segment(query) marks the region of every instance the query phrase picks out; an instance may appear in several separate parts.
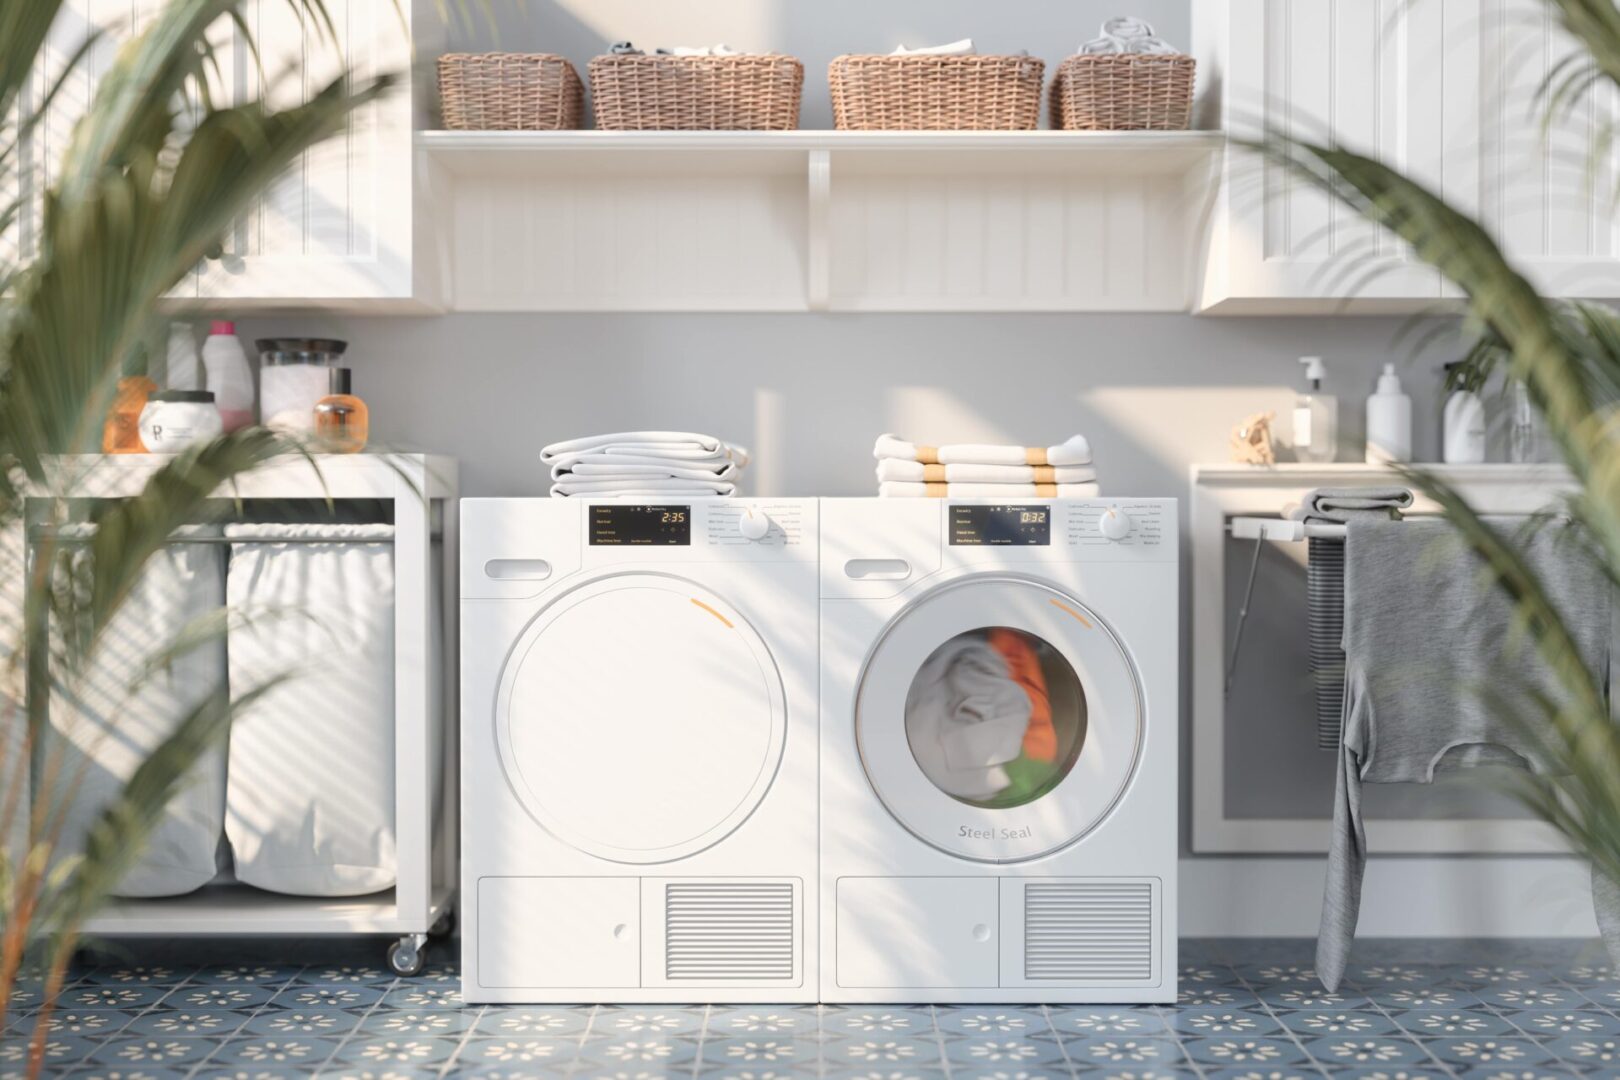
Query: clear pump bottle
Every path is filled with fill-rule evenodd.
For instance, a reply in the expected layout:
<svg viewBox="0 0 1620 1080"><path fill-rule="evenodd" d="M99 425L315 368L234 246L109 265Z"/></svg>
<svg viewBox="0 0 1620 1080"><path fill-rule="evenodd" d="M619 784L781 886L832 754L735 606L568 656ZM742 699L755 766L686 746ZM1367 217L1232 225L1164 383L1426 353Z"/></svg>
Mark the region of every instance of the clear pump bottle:
<svg viewBox="0 0 1620 1080"><path fill-rule="evenodd" d="M1325 364L1320 356L1299 357L1299 363L1305 366L1307 386L1297 397L1293 413L1293 434L1296 456L1303 462L1322 463L1334 461L1337 450L1337 397L1320 392L1325 375Z"/></svg>

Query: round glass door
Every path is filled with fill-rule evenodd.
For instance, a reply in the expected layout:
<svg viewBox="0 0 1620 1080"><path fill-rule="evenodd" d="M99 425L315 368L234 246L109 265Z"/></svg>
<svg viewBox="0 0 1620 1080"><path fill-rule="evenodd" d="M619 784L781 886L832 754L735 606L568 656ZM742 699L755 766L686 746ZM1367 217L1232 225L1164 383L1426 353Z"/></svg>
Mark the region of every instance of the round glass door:
<svg viewBox="0 0 1620 1080"><path fill-rule="evenodd" d="M780 676L760 636L729 603L693 582L656 573L616 575L581 586L553 602L527 627L508 660L497 701L496 736L512 789L537 821L556 837L585 852L618 862L655 863L685 857L719 842L743 822L763 798L780 762L785 735L785 702Z"/></svg>
<svg viewBox="0 0 1620 1080"><path fill-rule="evenodd" d="M941 588L910 606L885 630L863 673L857 700L856 737L869 780L887 809L912 833L941 850L978 861L1006 862L1038 857L1072 843L1098 824L1117 801L1133 771L1140 737L1141 702L1134 673L1120 644L1097 615L1065 593L1025 579L975 577Z"/></svg>

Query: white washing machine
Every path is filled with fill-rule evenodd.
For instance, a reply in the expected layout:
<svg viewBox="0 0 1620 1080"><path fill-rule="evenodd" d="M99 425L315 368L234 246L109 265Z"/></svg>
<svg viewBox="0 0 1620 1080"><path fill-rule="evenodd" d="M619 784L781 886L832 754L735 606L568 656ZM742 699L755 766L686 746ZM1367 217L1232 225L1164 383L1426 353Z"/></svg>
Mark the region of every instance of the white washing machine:
<svg viewBox="0 0 1620 1080"><path fill-rule="evenodd" d="M821 502L821 926L821 1000L831 1002L1173 1002L1176 995L1176 880L1178 837L1178 526L1175 500L1036 501L827 499Z"/></svg>
<svg viewBox="0 0 1620 1080"><path fill-rule="evenodd" d="M615 1002L804 1001L816 996L817 504L815 500L674 499L655 505L562 499L466 499L461 502L462 811L462 971L468 1002Z"/></svg>

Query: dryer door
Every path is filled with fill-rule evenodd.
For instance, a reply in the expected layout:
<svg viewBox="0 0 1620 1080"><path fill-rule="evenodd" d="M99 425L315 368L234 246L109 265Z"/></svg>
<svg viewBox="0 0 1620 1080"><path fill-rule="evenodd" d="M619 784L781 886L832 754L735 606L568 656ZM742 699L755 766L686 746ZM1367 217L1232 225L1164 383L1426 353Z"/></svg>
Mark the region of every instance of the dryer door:
<svg viewBox="0 0 1620 1080"><path fill-rule="evenodd" d="M1043 856L1074 842L1102 821L1122 794L1134 770L1142 732L1142 699L1132 666L1116 637L1098 616L1075 598L1042 583L1016 577L976 576L934 590L905 609L883 632L863 672L857 695L856 738L867 776L885 807L914 835L947 853L982 862L1012 862Z"/></svg>
<svg viewBox="0 0 1620 1080"><path fill-rule="evenodd" d="M783 752L786 712L781 677L760 636L731 605L700 585L674 576L637 572L597 579L558 597L526 628L506 663L497 700L495 732L507 777L519 799L544 828L579 850L620 863L660 863L690 855L715 844L739 826L759 804L774 777Z"/></svg>

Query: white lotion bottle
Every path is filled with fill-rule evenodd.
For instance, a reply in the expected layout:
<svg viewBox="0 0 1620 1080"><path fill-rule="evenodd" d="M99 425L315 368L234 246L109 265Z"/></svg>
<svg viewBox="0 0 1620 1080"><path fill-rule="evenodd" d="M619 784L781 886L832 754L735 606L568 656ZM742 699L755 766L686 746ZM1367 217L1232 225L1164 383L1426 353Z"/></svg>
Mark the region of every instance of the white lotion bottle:
<svg viewBox="0 0 1620 1080"><path fill-rule="evenodd" d="M1325 375L1325 364L1320 356L1299 357L1299 363L1306 367L1307 388L1297 397L1293 415L1293 438L1296 455L1301 462L1323 463L1334 461L1337 448L1337 398L1320 392Z"/></svg>
<svg viewBox="0 0 1620 1080"><path fill-rule="evenodd" d="M203 389L199 354L191 325L186 322L171 322L166 357L165 379L161 382L165 388L178 391L194 391Z"/></svg>
<svg viewBox="0 0 1620 1080"><path fill-rule="evenodd" d="M214 321L202 350L202 358L206 373L206 389L214 394L225 432L231 432L253 424L254 388L252 372L244 349L235 335L235 323L228 321Z"/></svg>
<svg viewBox="0 0 1620 1080"><path fill-rule="evenodd" d="M1412 401L1403 391L1393 363L1386 363L1377 383L1376 391L1367 400L1367 440L1365 461L1370 464L1386 464L1411 461L1412 452Z"/></svg>
<svg viewBox="0 0 1620 1080"><path fill-rule="evenodd" d="M1458 387L1445 401L1442 418L1442 461L1448 464L1478 464L1486 461L1486 417L1484 404L1479 394L1463 385ZM1446 365L1448 373L1454 365Z"/></svg>

